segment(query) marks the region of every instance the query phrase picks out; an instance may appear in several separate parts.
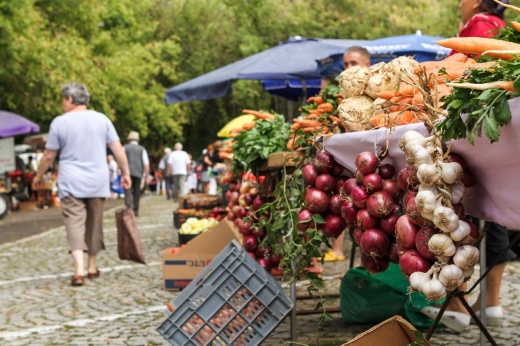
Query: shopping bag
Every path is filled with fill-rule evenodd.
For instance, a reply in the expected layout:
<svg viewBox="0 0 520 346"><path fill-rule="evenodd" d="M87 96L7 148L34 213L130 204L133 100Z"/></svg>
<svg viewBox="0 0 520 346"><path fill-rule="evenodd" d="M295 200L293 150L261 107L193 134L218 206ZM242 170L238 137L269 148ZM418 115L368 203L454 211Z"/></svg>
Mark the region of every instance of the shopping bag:
<svg viewBox="0 0 520 346"><path fill-rule="evenodd" d="M145 260L142 251L140 238L134 213L132 206L133 203L131 191L125 189L125 206L122 208L117 210L115 215L116 219L117 232L118 252L119 258L122 260L130 260L136 262L145 264Z"/></svg>
<svg viewBox="0 0 520 346"><path fill-rule="evenodd" d="M434 321L419 311L427 305L435 305L436 302L429 302L422 293L416 292L410 295L408 293L409 282L403 276L398 265L391 263L388 269L384 272L376 274L371 274L364 267L350 268L343 278L340 287L340 304L343 321L347 324L377 324L396 315L402 316L418 328L428 328Z"/></svg>

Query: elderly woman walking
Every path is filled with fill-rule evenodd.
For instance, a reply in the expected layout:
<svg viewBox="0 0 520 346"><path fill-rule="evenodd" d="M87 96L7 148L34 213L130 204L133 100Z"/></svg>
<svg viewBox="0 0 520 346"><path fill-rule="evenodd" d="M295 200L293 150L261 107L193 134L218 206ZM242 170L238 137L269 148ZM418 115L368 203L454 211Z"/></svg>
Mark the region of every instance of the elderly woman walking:
<svg viewBox="0 0 520 346"><path fill-rule="evenodd" d="M87 277L91 279L97 278L100 274L96 266L96 256L99 251L104 249L103 232L103 206L105 198L110 197L109 178L107 171L106 149L108 145L114 155L122 174L121 184L124 189L130 188L131 184L127 159L113 124L106 115L86 108L90 98L86 85L71 82L62 88L62 103L64 114L57 117L52 121L44 154L36 176L33 181L33 187L37 188L44 174L55 159L59 151L60 166L58 178L59 195L67 234L68 249L72 255L75 265L75 273L71 281L72 286L80 286L84 284L85 271L84 266L84 252L88 253Z"/></svg>

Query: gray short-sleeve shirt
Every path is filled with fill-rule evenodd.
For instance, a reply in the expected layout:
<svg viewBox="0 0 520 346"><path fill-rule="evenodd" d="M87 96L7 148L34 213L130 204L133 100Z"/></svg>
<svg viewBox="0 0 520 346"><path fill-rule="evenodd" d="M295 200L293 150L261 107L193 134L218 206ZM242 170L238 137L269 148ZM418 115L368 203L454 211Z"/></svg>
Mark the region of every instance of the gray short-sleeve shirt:
<svg viewBox="0 0 520 346"><path fill-rule="evenodd" d="M70 195L76 198L102 198L110 196L107 156L107 145L120 140L112 123L106 115L91 110L69 112L57 117L52 121L46 146L47 149L60 151L59 157L60 161L58 176L59 197L63 198Z"/></svg>

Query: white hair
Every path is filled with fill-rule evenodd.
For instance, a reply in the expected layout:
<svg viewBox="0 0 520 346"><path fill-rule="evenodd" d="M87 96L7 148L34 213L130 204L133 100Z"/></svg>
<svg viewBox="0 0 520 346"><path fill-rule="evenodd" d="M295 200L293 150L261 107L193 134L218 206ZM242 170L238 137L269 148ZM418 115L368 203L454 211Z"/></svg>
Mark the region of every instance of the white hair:
<svg viewBox="0 0 520 346"><path fill-rule="evenodd" d="M182 150L183 147L181 143L177 142L179 143L175 143L174 148L176 150Z"/></svg>
<svg viewBox="0 0 520 346"><path fill-rule="evenodd" d="M167 146L164 150L164 153L167 155L171 153L172 149L168 147Z"/></svg>

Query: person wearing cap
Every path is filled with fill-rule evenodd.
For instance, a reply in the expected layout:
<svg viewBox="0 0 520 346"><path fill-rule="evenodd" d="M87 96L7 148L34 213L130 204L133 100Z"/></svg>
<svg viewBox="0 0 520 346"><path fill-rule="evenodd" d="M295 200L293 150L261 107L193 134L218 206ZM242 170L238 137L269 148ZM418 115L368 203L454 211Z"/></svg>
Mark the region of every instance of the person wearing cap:
<svg viewBox="0 0 520 346"><path fill-rule="evenodd" d="M165 183L166 195L167 200L168 200L173 196L172 179L171 175L167 175L167 168L168 160L169 156L172 151L170 147L166 147L163 152L164 152L164 156L161 159L158 167L160 171L163 176L163 179Z"/></svg>
<svg viewBox="0 0 520 346"><path fill-rule="evenodd" d="M140 141L139 133L131 130L127 138L129 143L123 147L128 158L128 162L130 170L130 176L132 181L132 185L130 192L133 196L133 209L136 217L138 216L139 204L141 190L143 186L142 184L149 173L149 160L147 152L145 148L137 143Z"/></svg>
<svg viewBox="0 0 520 346"><path fill-rule="evenodd" d="M58 181L59 197L67 235L68 250L72 255L75 265L75 272L71 280L72 286L81 286L85 283L84 252L88 252L87 278L92 279L98 278L100 273L96 266L96 254L105 248L103 238L103 207L105 199L110 197L110 189L106 151L108 145L122 172L122 187L128 189L131 185L131 181L127 159L114 126L106 115L92 110L87 110L90 96L85 85L78 83L72 83L64 86L61 91L64 114L54 118L51 124L45 150L36 175L33 180L33 188L37 189L43 176L54 161L59 152L60 163Z"/></svg>

